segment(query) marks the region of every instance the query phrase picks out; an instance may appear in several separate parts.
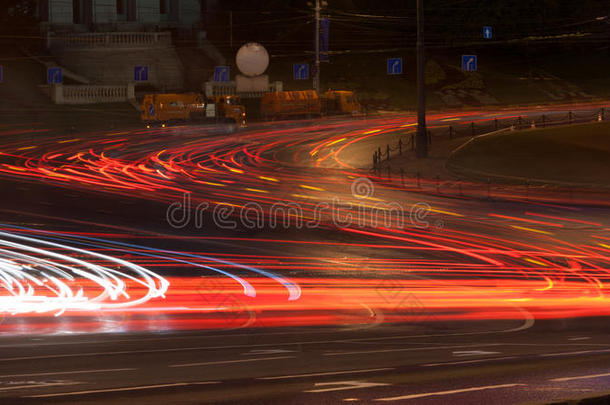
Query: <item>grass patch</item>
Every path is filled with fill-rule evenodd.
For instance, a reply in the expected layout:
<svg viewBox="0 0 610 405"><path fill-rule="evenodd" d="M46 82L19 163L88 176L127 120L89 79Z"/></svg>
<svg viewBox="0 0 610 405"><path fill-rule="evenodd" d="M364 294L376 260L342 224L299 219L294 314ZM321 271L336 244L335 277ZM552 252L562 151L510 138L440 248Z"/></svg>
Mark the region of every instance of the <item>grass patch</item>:
<svg viewBox="0 0 610 405"><path fill-rule="evenodd" d="M447 166L451 169L465 173L488 173L495 176L517 177L527 179L537 179L550 182L587 183L610 185L610 122L580 125L505 133L479 138L454 153L449 159Z"/></svg>

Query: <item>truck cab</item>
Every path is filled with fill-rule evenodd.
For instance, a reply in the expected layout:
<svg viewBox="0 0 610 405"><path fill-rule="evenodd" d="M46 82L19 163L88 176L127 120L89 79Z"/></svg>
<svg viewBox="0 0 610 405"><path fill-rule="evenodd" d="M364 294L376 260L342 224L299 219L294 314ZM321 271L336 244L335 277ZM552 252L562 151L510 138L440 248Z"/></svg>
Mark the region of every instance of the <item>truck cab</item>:
<svg viewBox="0 0 610 405"><path fill-rule="evenodd" d="M328 90L324 95L325 110L328 115L344 114L348 114L355 116L363 114L363 109L361 104L357 100L353 91L346 91Z"/></svg>

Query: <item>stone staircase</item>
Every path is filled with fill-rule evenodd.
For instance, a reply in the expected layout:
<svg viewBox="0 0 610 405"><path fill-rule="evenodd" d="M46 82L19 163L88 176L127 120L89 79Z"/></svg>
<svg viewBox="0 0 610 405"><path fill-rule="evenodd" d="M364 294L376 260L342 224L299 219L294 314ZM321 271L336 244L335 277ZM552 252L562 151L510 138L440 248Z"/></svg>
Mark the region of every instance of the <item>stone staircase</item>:
<svg viewBox="0 0 610 405"><path fill-rule="evenodd" d="M183 67L175 49L171 44L171 36L167 33L138 33L138 35L125 36L125 33L108 33L106 34L79 34L81 41L76 41L72 35L69 40L65 38L59 38L51 40L50 49L59 64L70 70L88 78L94 84L126 84L134 82L134 67L139 66L148 66L148 79L147 84L161 91L181 91L184 86L184 80Z"/></svg>

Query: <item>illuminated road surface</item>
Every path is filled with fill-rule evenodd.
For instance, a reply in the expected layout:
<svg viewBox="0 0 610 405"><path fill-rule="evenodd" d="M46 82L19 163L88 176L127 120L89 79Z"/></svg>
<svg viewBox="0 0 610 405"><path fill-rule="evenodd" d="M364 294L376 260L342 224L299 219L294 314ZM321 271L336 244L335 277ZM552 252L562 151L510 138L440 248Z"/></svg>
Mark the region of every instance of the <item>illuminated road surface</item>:
<svg viewBox="0 0 610 405"><path fill-rule="evenodd" d="M367 169L373 149L413 129L414 117L394 116L367 120L339 120L258 125L233 135L197 126L51 137L47 135L32 140L6 132L0 152L0 174L20 198L3 206L0 229L0 281L3 285L1 330L5 335L102 332L206 330L308 326L329 326L386 333L385 324L414 325L465 322L486 333L528 330L540 320L604 316L610 313L607 289L610 265L610 226L606 199L591 194L582 198L589 206L562 202L562 195L542 189L531 191L527 202L518 188L502 187L494 201L485 200L485 190L478 196L435 194L434 179L422 179L423 185L408 177L406 186L370 175ZM431 125L446 125L447 120L482 121L516 117L524 112L486 112L431 117ZM495 321L509 323L509 327L495 327ZM463 189L480 186L463 182Z"/></svg>

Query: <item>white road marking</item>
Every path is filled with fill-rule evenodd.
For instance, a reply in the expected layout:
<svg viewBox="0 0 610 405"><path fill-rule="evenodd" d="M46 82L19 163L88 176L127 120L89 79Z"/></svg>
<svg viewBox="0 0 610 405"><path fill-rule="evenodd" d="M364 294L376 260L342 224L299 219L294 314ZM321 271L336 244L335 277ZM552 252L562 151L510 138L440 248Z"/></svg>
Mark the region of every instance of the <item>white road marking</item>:
<svg viewBox="0 0 610 405"><path fill-rule="evenodd" d="M481 351L475 350L473 351L455 351L453 352L453 356L457 357L476 356L480 356L494 354L500 354L500 352Z"/></svg>
<svg viewBox="0 0 610 405"><path fill-rule="evenodd" d="M204 382L188 382L176 383L141 386L115 388L103 389L80 391L65 392L59 393L44 394L24 396L26 398L43 398L50 397L67 396L82 395L99 393L128 391L139 390L153 389L160 388L181 386L196 385L218 384L220 382L210 381Z"/></svg>
<svg viewBox="0 0 610 405"><path fill-rule="evenodd" d="M570 341L575 341L588 340L592 338L589 337L574 337L567 339Z"/></svg>
<svg viewBox="0 0 610 405"><path fill-rule="evenodd" d="M315 387L322 387L335 386L339 385L339 387L329 388L323 388L311 390L306 390L302 392L310 393L319 393L335 391L339 391L357 389L368 388L380 386L387 386L392 384L386 383L378 383L362 381L338 381L336 382L329 382L315 383Z"/></svg>
<svg viewBox="0 0 610 405"><path fill-rule="evenodd" d="M258 350L252 350L249 352L241 354L244 355L252 355L275 354L288 353L295 352L294 350L276 349L260 349Z"/></svg>
<svg viewBox="0 0 610 405"><path fill-rule="evenodd" d="M573 355L588 354L603 353L610 352L610 349L605 349L603 350L588 350L580 351L568 352L564 352L545 354L540 354L539 357L549 357L564 356Z"/></svg>
<svg viewBox="0 0 610 405"><path fill-rule="evenodd" d="M437 363L433 363L423 364L420 366L425 367L432 367L448 365L471 364L473 363L488 362L500 360L514 359L518 357L514 356L508 356L506 357L493 358L483 359L471 360L451 362Z"/></svg>
<svg viewBox="0 0 610 405"><path fill-rule="evenodd" d="M201 366L210 365L229 364L249 362L266 361L272 360L289 359L294 359L296 356L277 356L275 357L257 358L243 359L237 360L215 361L207 362L191 363L171 365L168 367L184 367Z"/></svg>
<svg viewBox="0 0 610 405"><path fill-rule="evenodd" d="M286 379L307 377L314 376L318 376L339 375L344 374L367 373L383 371L394 370L394 368L378 368L376 369L371 369L353 370L330 372L324 372L303 374L291 375L278 376L270 377L263 377L255 378L258 380L275 380Z"/></svg>
<svg viewBox="0 0 610 405"><path fill-rule="evenodd" d="M549 381L557 382L561 382L574 380L589 379L595 378L606 377L610 376L610 373L606 373L602 374L588 375L583 376L567 377L551 379Z"/></svg>
<svg viewBox="0 0 610 405"><path fill-rule="evenodd" d="M127 371L131 371L138 370L135 368L120 368L118 369L106 369L88 370L66 371L51 372L39 373L21 374L5 375L0 375L0 378L23 377L36 376L62 375L65 374L82 374L95 373L112 372Z"/></svg>
<svg viewBox="0 0 610 405"><path fill-rule="evenodd" d="M74 385L78 384L82 384L81 382L71 381L67 382L49 383L34 384L14 386L0 388L0 391L5 391L21 389L39 388L43 387L62 386Z"/></svg>
<svg viewBox="0 0 610 405"><path fill-rule="evenodd" d="M494 344L474 345L443 346L421 347L404 348L398 349L384 349L364 351L338 352L324 353L325 356L339 356L343 355L366 354L384 353L397 352L409 351L432 350L444 349L465 348L473 347L490 346L498 346L503 344L496 343L492 343Z"/></svg>
<svg viewBox="0 0 610 405"><path fill-rule="evenodd" d="M391 397L375 399L375 401L394 401L419 398L433 396L440 396L456 394L460 393L471 392L494 389L509 388L519 386L526 386L526 384L515 383L513 384L507 384L487 386L466 388L454 390L434 392L414 394L402 396L395 397Z"/></svg>

